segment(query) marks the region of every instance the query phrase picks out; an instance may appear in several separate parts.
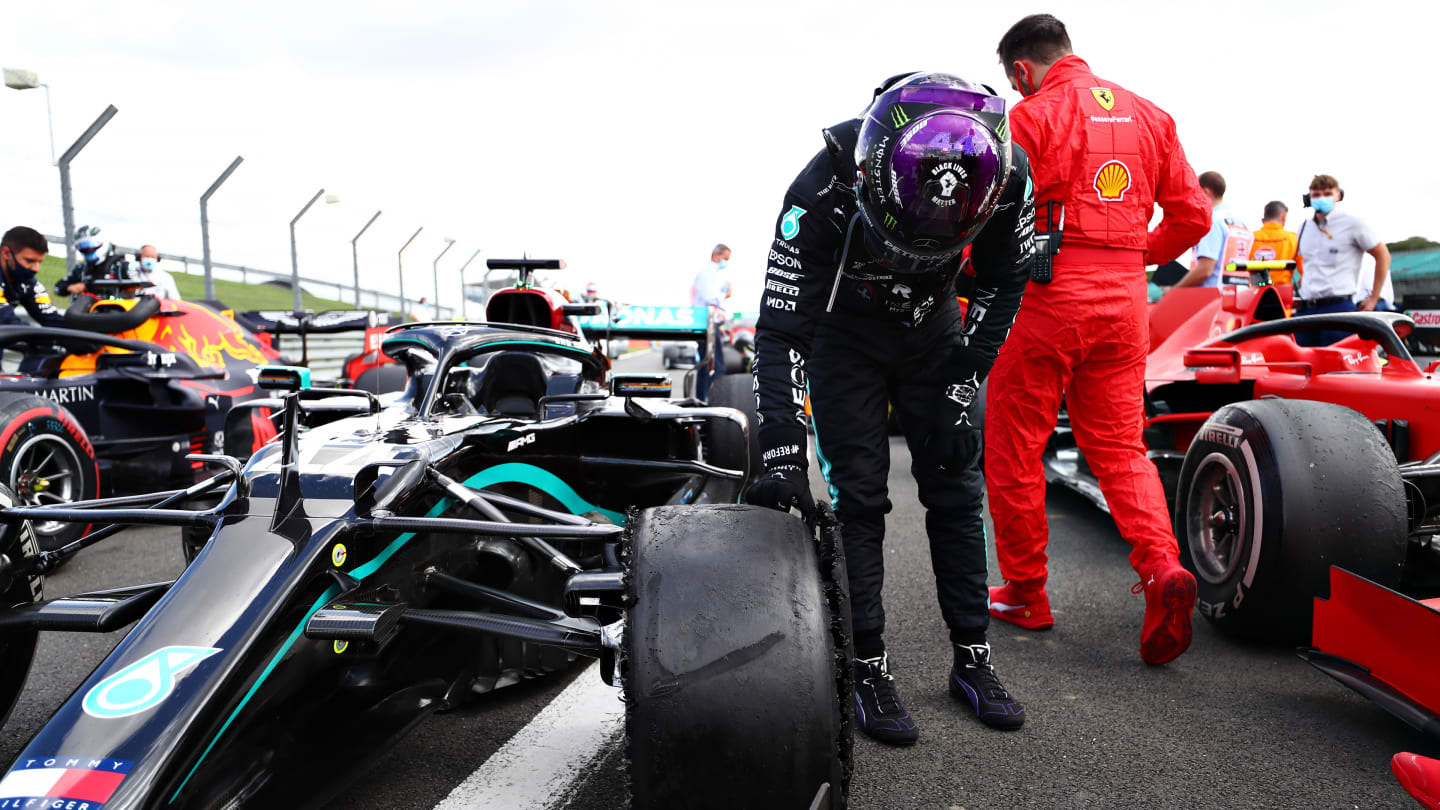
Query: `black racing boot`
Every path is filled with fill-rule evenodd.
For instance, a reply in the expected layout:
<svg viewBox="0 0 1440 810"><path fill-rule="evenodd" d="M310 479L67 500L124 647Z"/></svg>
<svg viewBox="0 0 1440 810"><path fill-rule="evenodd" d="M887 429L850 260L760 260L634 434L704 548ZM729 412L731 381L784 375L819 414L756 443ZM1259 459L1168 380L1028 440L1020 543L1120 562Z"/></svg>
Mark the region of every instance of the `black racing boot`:
<svg viewBox="0 0 1440 810"><path fill-rule="evenodd" d="M1024 723L1025 713L1021 704L1010 695L1000 682L990 662L990 647L988 643L970 645L954 644L954 665L951 672L949 689L952 696L969 704L981 722L993 728L1005 730L1019 729Z"/></svg>
<svg viewBox="0 0 1440 810"><path fill-rule="evenodd" d="M918 728L903 704L888 669L888 655L868 659L854 659L855 699L856 718L861 730L873 739L890 745L905 746L914 744L918 738Z"/></svg>

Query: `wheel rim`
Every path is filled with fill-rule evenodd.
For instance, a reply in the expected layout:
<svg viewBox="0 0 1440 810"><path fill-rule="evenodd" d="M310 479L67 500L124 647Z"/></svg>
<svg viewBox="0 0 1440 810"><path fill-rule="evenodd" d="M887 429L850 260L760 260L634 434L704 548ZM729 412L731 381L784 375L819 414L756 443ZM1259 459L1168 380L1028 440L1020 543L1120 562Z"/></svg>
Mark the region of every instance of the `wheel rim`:
<svg viewBox="0 0 1440 810"><path fill-rule="evenodd" d="M82 487L81 478L83 474L79 456L69 444L58 436L43 434L28 438L14 453L9 484L25 506L37 506L63 504L77 500ZM33 530L40 535L51 536L63 531L69 524L61 521L33 522Z"/></svg>
<svg viewBox="0 0 1440 810"><path fill-rule="evenodd" d="M1247 532L1247 513L1242 480L1233 463L1225 456L1217 452L1209 455L1200 462L1191 481L1187 499L1189 506L1186 520L1188 545L1197 573L1208 582L1219 585L1228 581L1240 565Z"/></svg>

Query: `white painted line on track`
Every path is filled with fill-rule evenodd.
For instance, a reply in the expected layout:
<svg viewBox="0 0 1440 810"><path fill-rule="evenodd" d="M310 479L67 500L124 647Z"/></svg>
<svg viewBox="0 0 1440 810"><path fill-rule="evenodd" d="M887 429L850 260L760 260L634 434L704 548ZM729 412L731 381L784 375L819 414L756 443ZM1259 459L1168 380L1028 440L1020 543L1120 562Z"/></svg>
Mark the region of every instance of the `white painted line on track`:
<svg viewBox="0 0 1440 810"><path fill-rule="evenodd" d="M576 679L482 765L436 806L436 810L546 810L565 794L575 779L583 773L586 767L623 728L624 707L618 689L606 685L600 677L598 661L581 672Z"/></svg>
<svg viewBox="0 0 1440 810"><path fill-rule="evenodd" d="M617 360L628 360L637 358L651 354L654 352L654 347L641 349L621 355Z"/></svg>

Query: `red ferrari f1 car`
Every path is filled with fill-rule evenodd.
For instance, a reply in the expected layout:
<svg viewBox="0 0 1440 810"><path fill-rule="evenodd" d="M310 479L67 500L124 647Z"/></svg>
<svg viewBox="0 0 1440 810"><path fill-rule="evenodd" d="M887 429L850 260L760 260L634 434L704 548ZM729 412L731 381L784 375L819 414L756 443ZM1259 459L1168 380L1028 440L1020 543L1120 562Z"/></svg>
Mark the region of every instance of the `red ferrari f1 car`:
<svg viewBox="0 0 1440 810"><path fill-rule="evenodd" d="M1414 322L1397 313L1352 313L1290 317L1292 287L1269 285L1266 270L1251 267L1252 286L1172 290L1151 310L1151 352L1147 366L1145 442L1169 496L1183 563L1197 576L1200 613L1222 632L1243 637L1313 643L1301 657L1424 731L1440 734L1440 691L1433 676L1440 664L1440 599L1440 558L1435 541L1440 525L1440 364L1419 365L1404 344ZM1106 505L1062 414L1044 461L1048 478ZM1297 344L1295 334L1338 330L1351 334L1330 346L1310 348Z"/></svg>

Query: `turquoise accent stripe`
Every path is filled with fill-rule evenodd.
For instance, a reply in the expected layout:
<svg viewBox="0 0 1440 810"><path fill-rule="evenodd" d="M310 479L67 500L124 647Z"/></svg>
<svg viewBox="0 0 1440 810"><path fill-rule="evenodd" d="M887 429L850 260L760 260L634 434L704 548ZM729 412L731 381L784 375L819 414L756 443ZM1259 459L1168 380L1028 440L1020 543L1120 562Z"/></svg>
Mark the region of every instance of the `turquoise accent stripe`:
<svg viewBox="0 0 1440 810"><path fill-rule="evenodd" d="M430 345L414 338L400 337L394 337L382 341L382 349L385 344L396 343L412 343L427 349L433 348Z"/></svg>
<svg viewBox="0 0 1440 810"><path fill-rule="evenodd" d="M594 511L600 513L618 525L624 525L624 514L596 506L583 499L569 485L549 471L524 463L509 463L492 467L469 478L462 484L473 489L481 489L500 483L523 483L541 490L552 496L574 514ZM302 634L304 626L319 608L339 594L338 585L330 585L314 603L284 642L208 745L167 803L173 803L212 749ZM361 580L374 573L414 536L414 532L400 535L373 559L349 572L351 576ZM448 498L443 498L425 514L426 518L438 516L453 502Z"/></svg>
<svg viewBox="0 0 1440 810"><path fill-rule="evenodd" d="M811 415L811 424L814 429L815 446L817 455L821 463L822 474L827 484L833 508L838 509L838 489L831 481L831 463L825 455L822 449L818 426L818 421ZM810 393L807 379L807 396ZM810 400L813 404L813 396Z"/></svg>
<svg viewBox="0 0 1440 810"><path fill-rule="evenodd" d="M577 515L589 512L598 512L617 525L624 525L626 519L624 514L597 506L585 500L568 484L553 473L533 465L521 463L507 463L491 467L471 477L463 484L473 489L482 489L503 483L519 483L534 487L555 498L570 512Z"/></svg>
<svg viewBox="0 0 1440 810"><path fill-rule="evenodd" d="M590 356L591 353L579 348L562 344L551 343L535 341L498 341L491 343L483 344L483 347L516 345L537 346L573 352L585 356Z"/></svg>
<svg viewBox="0 0 1440 810"><path fill-rule="evenodd" d="M313 614L326 602L339 593L339 587L331 584L311 607L283 644L280 650L270 661L247 693L224 723L170 799L168 803L173 803L214 746L228 729L239 713L247 704L300 636L305 625Z"/></svg>

